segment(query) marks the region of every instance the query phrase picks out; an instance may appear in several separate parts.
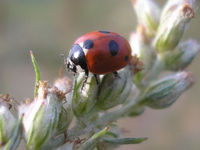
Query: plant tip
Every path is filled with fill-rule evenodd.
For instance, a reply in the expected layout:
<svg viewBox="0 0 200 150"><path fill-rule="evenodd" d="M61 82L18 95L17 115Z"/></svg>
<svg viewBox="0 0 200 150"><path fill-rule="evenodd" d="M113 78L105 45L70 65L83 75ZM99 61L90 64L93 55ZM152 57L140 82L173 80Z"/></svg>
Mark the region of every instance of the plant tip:
<svg viewBox="0 0 200 150"><path fill-rule="evenodd" d="M31 49L30 51L30 55L33 55L33 53Z"/></svg>
<svg viewBox="0 0 200 150"><path fill-rule="evenodd" d="M104 129L107 131L111 128L108 126Z"/></svg>
<svg viewBox="0 0 200 150"><path fill-rule="evenodd" d="M194 18L195 14L194 10L192 8L189 4L185 3L182 8L182 11L183 15L189 18Z"/></svg>

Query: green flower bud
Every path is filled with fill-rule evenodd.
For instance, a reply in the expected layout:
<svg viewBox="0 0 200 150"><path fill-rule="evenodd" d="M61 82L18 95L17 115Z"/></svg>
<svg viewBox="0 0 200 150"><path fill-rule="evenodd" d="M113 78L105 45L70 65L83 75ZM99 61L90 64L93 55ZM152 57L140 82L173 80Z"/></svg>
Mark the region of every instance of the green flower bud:
<svg viewBox="0 0 200 150"><path fill-rule="evenodd" d="M187 90L194 82L193 75L192 77L191 73L185 72L178 72L180 73L173 74L165 77L157 81L151 83L144 92L144 98L141 102L141 104L144 104L152 108L159 109L166 108L173 104L185 90Z"/></svg>
<svg viewBox="0 0 200 150"><path fill-rule="evenodd" d="M66 99L66 101L63 101L63 105L61 111L59 115L59 119L57 128L57 132L56 135L60 134L66 131L70 124L72 120L73 116L73 112L71 106L71 98L68 98L69 93L72 89L72 82L69 78L65 77L64 77L57 79L54 84L55 87L58 88L59 91L61 91L67 95L64 96L68 97Z"/></svg>
<svg viewBox="0 0 200 150"><path fill-rule="evenodd" d="M155 35L159 22L160 14L160 9L158 5L152 0L132 0L132 3L136 13L138 20L139 24L142 24L144 27L147 34L147 35L151 37Z"/></svg>
<svg viewBox="0 0 200 150"><path fill-rule="evenodd" d="M85 81L85 75L83 74L79 74L78 77L75 78L73 87L72 104L72 108L75 115L79 118L84 116L88 114L92 109L95 105L96 103L98 90L98 86L94 77L95 76L89 76L86 83L82 83ZM90 115L91 117L91 114Z"/></svg>
<svg viewBox="0 0 200 150"><path fill-rule="evenodd" d="M195 57L199 51L200 49L200 45L194 40L189 40L180 44L175 50L171 52L167 52L164 56L165 65L167 68L167 69L175 71L180 70L182 70L186 68L192 61Z"/></svg>
<svg viewBox="0 0 200 150"><path fill-rule="evenodd" d="M155 47L158 52L170 51L174 49L177 45L182 37L183 34L186 26L189 22L194 16L194 11L192 7L192 6L185 2L184 2L177 5L168 9L170 10L166 10L162 16L162 17L154 42Z"/></svg>
<svg viewBox="0 0 200 150"><path fill-rule="evenodd" d="M13 130L15 126L17 120L10 111L9 108L10 106L6 99L1 94L0 97L0 145L4 145L8 140L11 136Z"/></svg>
<svg viewBox="0 0 200 150"><path fill-rule="evenodd" d="M22 125L23 113L22 116L21 115L18 121L17 121L13 130L12 131L11 137L9 139L5 146L2 147L3 150L15 150L19 147L18 146L20 143L22 136Z"/></svg>
<svg viewBox="0 0 200 150"><path fill-rule="evenodd" d="M41 149L45 142L53 136L56 132L56 127L58 126L59 116L62 110L62 101L64 97L64 94L55 87L51 88L47 85L47 82L40 82L39 85L38 91L38 95L34 101L29 104L25 104L20 106L18 111L22 114L24 114L23 123L25 138L27 142L27 148L30 149Z"/></svg>
<svg viewBox="0 0 200 150"><path fill-rule="evenodd" d="M127 66L127 67L120 71L119 72L119 77L116 77L112 74L108 74L103 77L99 90L98 96L97 105L100 109L106 110L113 107L123 103L127 101L129 97L133 87L133 73L132 68L131 66Z"/></svg>
<svg viewBox="0 0 200 150"><path fill-rule="evenodd" d="M71 122L73 117L73 113L72 109L67 106L66 107L62 107L61 111L59 115L59 119L58 121L56 135L58 135L62 133L67 131L67 129L69 126Z"/></svg>
<svg viewBox="0 0 200 150"><path fill-rule="evenodd" d="M11 106L10 103L9 105L10 100L8 96L8 95L4 97L5 96L0 95L0 149L5 150L13 150L17 149L18 146L21 140L22 134L22 125L21 127L22 121L22 115L18 121L13 115L10 110Z"/></svg>

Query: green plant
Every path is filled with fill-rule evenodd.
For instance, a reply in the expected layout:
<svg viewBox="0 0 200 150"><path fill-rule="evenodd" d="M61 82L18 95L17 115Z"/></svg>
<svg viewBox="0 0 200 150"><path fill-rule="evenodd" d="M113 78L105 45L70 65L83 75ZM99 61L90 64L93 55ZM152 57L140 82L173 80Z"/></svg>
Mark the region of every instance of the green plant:
<svg viewBox="0 0 200 150"><path fill-rule="evenodd" d="M131 64L119 71L120 78L116 78L111 74L107 74L99 77L100 82L97 86L94 76L89 76L88 81L82 89L82 85L84 81L84 74L77 74L74 78L73 82L66 77L59 77L51 87L46 81L40 81L40 75L38 66L32 52L31 56L36 74L36 83L33 101L26 100L23 104L18 104L13 106L12 102L8 95L4 96L0 94L0 139L1 149L10 150L15 150L23 137L27 145L27 149L34 150L66 149L69 150L111 150L123 144L138 144L148 139L146 137L138 138L124 138L117 125L114 121L127 116L134 117L141 115L147 106L154 109L161 109L166 108L173 104L179 97L186 90L194 83L192 74L185 71L184 70L192 61L199 51L200 47L198 43L194 40L181 41L182 36L188 23L194 17L194 13L195 0L169 0L162 11L153 0L131 0L138 18L138 26L136 31L131 34L130 41L133 57ZM160 76L160 72L170 71L170 74ZM74 117L75 123L70 129L69 127ZM13 115L13 111L18 114L18 118ZM11 108L18 107L17 111Z"/></svg>

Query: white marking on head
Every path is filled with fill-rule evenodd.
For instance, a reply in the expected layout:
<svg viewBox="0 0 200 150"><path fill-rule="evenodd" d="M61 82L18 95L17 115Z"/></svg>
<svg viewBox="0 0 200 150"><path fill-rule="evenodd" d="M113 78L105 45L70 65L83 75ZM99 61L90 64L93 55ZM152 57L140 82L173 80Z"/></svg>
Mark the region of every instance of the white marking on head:
<svg viewBox="0 0 200 150"><path fill-rule="evenodd" d="M85 43L82 42L80 43L79 44L79 45L82 49L85 55L85 57L88 51L88 49L83 48L83 44Z"/></svg>

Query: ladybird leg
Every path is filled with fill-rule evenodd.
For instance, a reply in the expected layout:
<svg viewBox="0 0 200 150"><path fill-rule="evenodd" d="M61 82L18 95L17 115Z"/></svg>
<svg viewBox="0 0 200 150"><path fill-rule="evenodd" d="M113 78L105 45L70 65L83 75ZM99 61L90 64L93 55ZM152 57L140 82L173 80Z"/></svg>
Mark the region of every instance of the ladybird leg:
<svg viewBox="0 0 200 150"><path fill-rule="evenodd" d="M117 71L113 72L113 73L116 78L120 78L120 77Z"/></svg>
<svg viewBox="0 0 200 150"><path fill-rule="evenodd" d="M99 85L99 82L97 74L94 74L94 75L97 85Z"/></svg>

